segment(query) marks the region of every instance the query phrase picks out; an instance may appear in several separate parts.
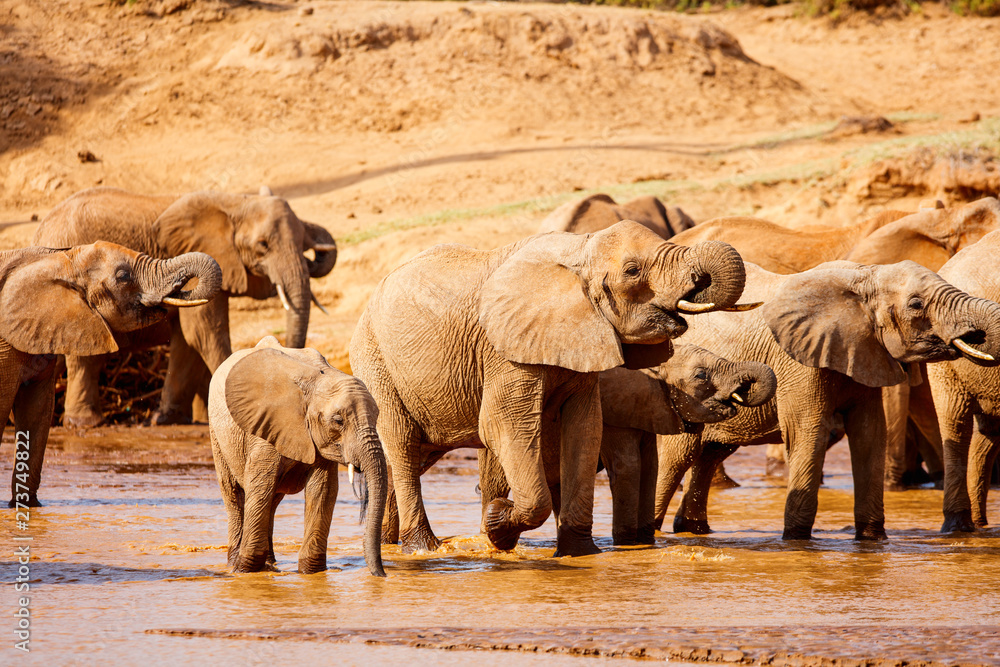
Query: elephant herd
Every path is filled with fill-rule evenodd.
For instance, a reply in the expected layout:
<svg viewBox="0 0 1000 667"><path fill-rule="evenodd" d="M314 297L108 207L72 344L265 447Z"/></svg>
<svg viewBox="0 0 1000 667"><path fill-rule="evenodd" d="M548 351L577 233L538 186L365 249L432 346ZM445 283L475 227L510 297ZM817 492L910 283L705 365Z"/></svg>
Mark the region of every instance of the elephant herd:
<svg viewBox="0 0 1000 667"><path fill-rule="evenodd" d="M556 516L558 557L598 553L592 532L595 474L606 467L612 488L614 544L652 544L683 477L689 475L673 524L674 532L708 533L708 488L721 463L741 445L768 445L789 467L783 538L809 539L816 516L824 458L830 442L846 432L854 482L856 540L886 538L882 488L897 488L916 451L943 472L945 532L984 526L990 468L1000 448L1000 205L993 197L949 209L937 202L914 213L885 211L851 226L788 229L757 218L719 218L696 225L684 212L647 196L621 206L604 194L565 204L542 222L541 233L490 251L445 244L425 250L384 277L371 296L350 342L351 377L304 345L312 296L309 279L327 275L336 263L336 243L324 227L299 220L285 201L265 190L255 196L200 192L177 197L146 197L106 187L80 192L58 206L41 222L31 247L0 254L0 414L12 413L16 431L31 433L30 452L16 451L10 506L35 506L53 405L56 355L65 355L68 379L65 422L85 427L102 421L97 382L104 355L170 341L170 362L155 423L190 421L204 407L229 530L228 564L235 572L274 569L273 524L276 507L285 494L305 494L305 534L298 561L303 574L326 569L327 540L338 489L338 465L345 465L363 502L365 558L372 575L384 576L380 545L400 543L405 553L440 547L424 506L420 476L450 450L478 448L483 532L496 549L512 550L521 534ZM288 311L285 344L267 336L253 349L231 352L228 297L276 295Z"/></svg>

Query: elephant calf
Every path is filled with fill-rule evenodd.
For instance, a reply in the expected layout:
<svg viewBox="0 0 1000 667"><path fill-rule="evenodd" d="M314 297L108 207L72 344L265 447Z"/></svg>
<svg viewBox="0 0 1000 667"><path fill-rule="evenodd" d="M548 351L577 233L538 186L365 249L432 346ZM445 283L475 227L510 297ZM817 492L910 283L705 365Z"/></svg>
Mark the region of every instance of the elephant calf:
<svg viewBox="0 0 1000 667"><path fill-rule="evenodd" d="M228 517L228 562L236 573L276 569L273 548L273 516L283 496L305 490L305 534L298 565L299 573L313 573L325 570L328 536L338 491L338 464L348 465L351 477L356 466L365 476L367 492L361 496L366 525L364 544L365 560L373 576L385 576L381 558L380 533L387 488L387 463L375 428L379 409L362 381L334 369L316 349L283 348L274 337L265 337L252 349L238 351L222 363L212 379L209 391L209 424L215 467Z"/></svg>
<svg viewBox="0 0 1000 667"><path fill-rule="evenodd" d="M12 409L18 442L15 453L10 506L39 506L37 496L48 433L53 418L55 355L97 355L119 350L118 335L151 325L168 314L167 306L181 307L203 305L218 293L221 283L221 269L211 257L202 253L186 253L169 260L159 260L111 243L99 242L63 250L33 247L0 253L0 414L5 422ZM190 292L181 288L194 277L199 281Z"/></svg>
<svg viewBox="0 0 1000 667"><path fill-rule="evenodd" d="M777 382L774 373L766 364L755 362L732 362L698 346L676 344L671 358L657 367L638 370L619 367L600 373L599 380L603 426L600 460L608 471L613 501L613 540L615 545L654 544L654 508L658 465L656 443L657 434L699 433L705 423L716 423L735 416L739 407L754 407L762 405L774 397ZM480 450L480 486L484 511L494 498L507 496L509 489L502 470L489 450Z"/></svg>

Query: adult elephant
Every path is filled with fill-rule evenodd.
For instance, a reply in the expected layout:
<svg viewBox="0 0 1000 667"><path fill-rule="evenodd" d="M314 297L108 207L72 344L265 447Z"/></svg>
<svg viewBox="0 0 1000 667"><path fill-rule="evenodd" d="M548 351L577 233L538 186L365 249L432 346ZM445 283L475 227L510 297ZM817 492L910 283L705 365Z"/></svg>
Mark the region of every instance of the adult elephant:
<svg viewBox="0 0 1000 667"><path fill-rule="evenodd" d="M667 206L656 197L648 196L639 197L623 205L619 205L607 194L594 194L580 200L568 202L557 208L542 221L538 233L557 231L579 233L592 233L600 231L620 221L629 220L638 222L665 239L670 239L675 235L695 225L695 221L677 206Z"/></svg>
<svg viewBox="0 0 1000 667"><path fill-rule="evenodd" d="M600 373L599 384L603 425L600 460L608 472L613 505L612 541L617 545L654 544L654 514L657 473L656 434L699 433L704 425L732 418L739 408L759 406L772 399L776 389L776 377L770 368L758 362L729 361L701 347L677 343L672 358L654 368L636 370L619 367ZM493 499L508 496L509 487L498 460L487 448L479 451L480 487L485 529L486 510Z"/></svg>
<svg viewBox="0 0 1000 667"><path fill-rule="evenodd" d="M600 448L601 416L597 373L617 366L652 367L670 356L672 339L687 329L682 314L734 307L744 285L744 268L737 253L727 244L710 243L687 249L669 243L636 222L624 221L593 235L558 233L537 235L489 252L458 245L442 245L427 250L388 275L375 290L351 340L350 365L368 387L380 407L379 428L387 454L400 514L400 537L404 551L434 550L440 545L428 522L420 491L420 475L445 452L460 447L488 447L497 457L512 488L513 502L498 498L487 510L487 536L498 549L513 549L521 532L540 526L554 509L558 514L557 556L598 553L591 536L594 476Z"/></svg>
<svg viewBox="0 0 1000 667"><path fill-rule="evenodd" d="M883 480L886 428L880 388L914 380L906 371L917 363L950 360L962 355L975 359L1000 353L1000 305L962 292L931 271L911 261L872 267L839 260L790 277L771 273L748 263L745 298L765 302L757 312L744 314L713 313L693 321L684 342L697 344L728 358L756 360L772 367L778 379L776 399L760 407L746 410L731 420L706 427L702 433L660 437L656 519L661 522L689 461L693 461L689 484L674 523L675 532L707 533L707 484L716 465L740 446L784 441L789 463L783 538L808 540L815 519L824 458L836 414L841 414L851 453L856 539L884 539Z"/></svg>
<svg viewBox="0 0 1000 667"><path fill-rule="evenodd" d="M221 272L213 258L201 253L186 253L170 260L158 260L111 243L102 242L62 250L33 247L0 253L0 412L4 424L12 409L17 439L12 479L10 506L38 506L37 496L47 439L53 415L55 355L62 354L91 355L117 351L119 336L164 318L171 308L202 305L215 296L220 287ZM192 290L182 289L191 278L198 281Z"/></svg>
<svg viewBox="0 0 1000 667"><path fill-rule="evenodd" d="M928 381L939 422L944 454L944 495L942 532L961 531L969 532L987 525L986 504L992 466L1000 449L1000 370L996 361L974 364L962 359L927 366ZM1000 299L1000 230L989 234L976 244L959 252L941 268L940 274L954 285L972 294L996 301Z"/></svg>
<svg viewBox="0 0 1000 667"><path fill-rule="evenodd" d="M154 423L172 423L190 421L193 396L207 397L209 375L231 354L228 309L229 296L271 297L277 292L286 310L286 344L291 347L304 346L313 297L309 281L331 272L338 254L333 237L321 226L300 220L285 201L264 188L260 195L233 195L216 192L196 192L180 196L141 196L115 188L103 187L84 190L58 205L43 219L33 238L34 244L58 247L108 240L158 258L169 258L188 251L201 251L216 259L223 272L222 292L205 307L185 311L171 320L169 366ZM68 381L64 423L82 426L96 425L102 420L97 379L103 358L67 357ZM162 329L136 333L131 338L134 348L164 342ZM311 249L315 257L311 259L302 254Z"/></svg>

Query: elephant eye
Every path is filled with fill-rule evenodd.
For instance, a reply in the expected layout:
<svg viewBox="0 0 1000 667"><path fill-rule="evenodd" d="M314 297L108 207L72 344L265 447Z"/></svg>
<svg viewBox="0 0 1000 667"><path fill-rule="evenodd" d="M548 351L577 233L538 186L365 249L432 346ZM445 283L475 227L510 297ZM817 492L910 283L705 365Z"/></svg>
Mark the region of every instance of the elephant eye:
<svg viewBox="0 0 1000 667"><path fill-rule="evenodd" d="M115 279L119 283L125 283L131 281L131 272L125 268L120 268L116 273Z"/></svg>
<svg viewBox="0 0 1000 667"><path fill-rule="evenodd" d="M908 307L913 310L922 310L924 306L922 299L919 297L911 297L908 303Z"/></svg>
<svg viewBox="0 0 1000 667"><path fill-rule="evenodd" d="M623 273L628 276L633 277L638 276L640 272L640 267L634 264L629 264L624 268Z"/></svg>
<svg viewBox="0 0 1000 667"><path fill-rule="evenodd" d="M331 416L331 421L332 421L338 425L343 425L344 423L344 419L342 415L338 414L335 414Z"/></svg>
<svg viewBox="0 0 1000 667"><path fill-rule="evenodd" d="M708 379L707 371L703 368L698 368L696 371L694 376L697 380L704 381Z"/></svg>
<svg viewBox="0 0 1000 667"><path fill-rule="evenodd" d="M263 254L268 250L268 243L266 239L260 239L257 243L257 252Z"/></svg>

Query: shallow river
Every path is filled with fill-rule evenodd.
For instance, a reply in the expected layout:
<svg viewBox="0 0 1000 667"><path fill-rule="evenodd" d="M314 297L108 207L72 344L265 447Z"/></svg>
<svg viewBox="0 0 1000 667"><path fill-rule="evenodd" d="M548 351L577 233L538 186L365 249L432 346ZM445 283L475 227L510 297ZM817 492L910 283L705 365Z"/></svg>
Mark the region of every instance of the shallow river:
<svg viewBox="0 0 1000 667"><path fill-rule="evenodd" d="M610 493L603 473L598 477L594 533L604 553L592 557L555 559L553 522L524 535L514 554L492 553L478 534L479 512L474 461L461 456L447 459L423 478L429 517L438 536L451 536L440 552L404 557L396 546L384 548L388 579L371 578L362 558L358 505L342 471L341 494L333 519L327 572L303 577L294 571L303 528L302 497L287 497L278 509L274 536L280 574L228 574L225 565L226 522L204 426L75 432L55 429L49 445L40 496L45 507L32 510L26 531L17 529L14 510L2 510L2 615L13 628L16 570L14 537L30 536L31 654L15 651L13 632L4 630L0 664L270 664L298 659L310 663L376 664L395 663L560 665L630 664L614 657L575 657L581 652L750 662L768 654L830 657L866 657L1000 665L1000 528L968 536L940 536L941 492L930 489L886 494L888 543L860 544L852 541L852 498L847 447L840 443L829 452L814 541L807 543L781 541L783 482L763 477L764 449L748 448L731 458L727 468L741 488L713 491L710 507L711 536L659 535L655 548L612 548ZM522 647L536 652L433 650L419 645L466 648ZM10 478L11 428L3 445L3 484ZM1000 493L993 492L989 516L1000 520ZM184 634L149 632L182 629L198 631Z"/></svg>

